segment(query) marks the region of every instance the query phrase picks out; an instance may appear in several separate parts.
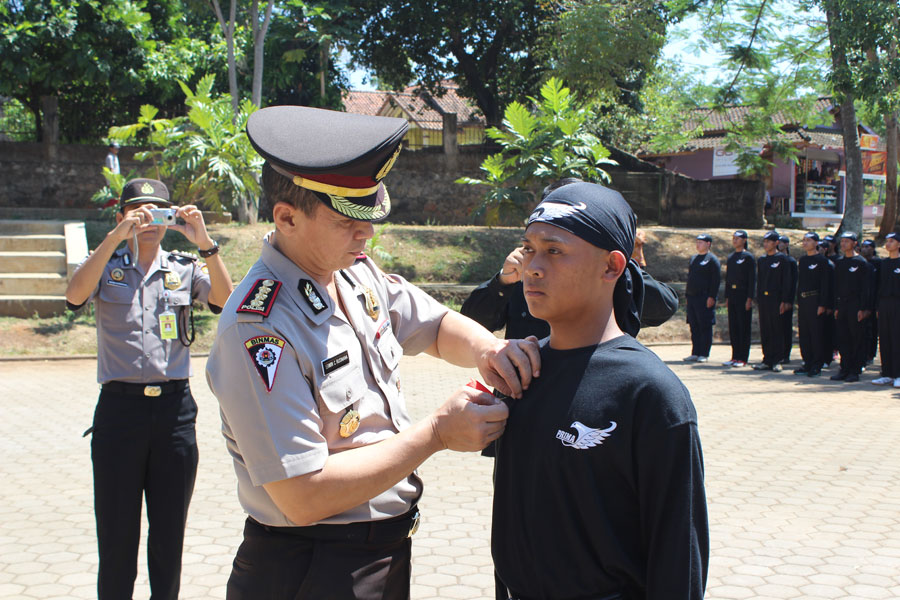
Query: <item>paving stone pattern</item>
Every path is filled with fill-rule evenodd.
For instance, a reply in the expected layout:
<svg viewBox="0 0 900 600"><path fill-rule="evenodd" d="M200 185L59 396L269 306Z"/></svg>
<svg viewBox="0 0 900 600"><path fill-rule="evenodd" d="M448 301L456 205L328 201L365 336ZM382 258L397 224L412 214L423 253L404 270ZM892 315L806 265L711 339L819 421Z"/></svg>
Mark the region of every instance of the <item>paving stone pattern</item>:
<svg viewBox="0 0 900 600"><path fill-rule="evenodd" d="M654 347L689 387L698 410L706 464L712 551L707 599L835 599L900 598L900 391L870 385L878 370L868 370L860 383L846 384L779 373L721 368L729 348L716 345L709 363L688 365L679 360L690 352L686 346ZM90 426L97 390L94 360L45 361L0 363L0 482L0 599L94 599L97 566L89 440L80 435ZM431 458L420 470L427 486L421 505L424 521L414 540L412 600L493 598L492 566L489 548L492 462L477 455L445 452ZM236 497L233 469L219 431L218 409L202 377L206 359L194 358L194 392L201 410L198 422L200 468L188 523L181 596L187 599L222 599L244 518ZM473 373L424 356L405 358L401 366L407 400L415 417L424 416ZM149 598L144 550L142 546L134 598Z"/></svg>

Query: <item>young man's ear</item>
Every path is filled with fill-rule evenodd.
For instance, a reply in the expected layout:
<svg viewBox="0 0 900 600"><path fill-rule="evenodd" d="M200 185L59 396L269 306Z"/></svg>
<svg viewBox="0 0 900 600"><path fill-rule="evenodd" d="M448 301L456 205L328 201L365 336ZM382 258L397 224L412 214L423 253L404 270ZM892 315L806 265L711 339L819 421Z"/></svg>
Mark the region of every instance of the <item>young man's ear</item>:
<svg viewBox="0 0 900 600"><path fill-rule="evenodd" d="M613 250L608 253L606 267L603 277L608 280L615 281L622 275L626 267L628 260L622 252L617 250Z"/></svg>

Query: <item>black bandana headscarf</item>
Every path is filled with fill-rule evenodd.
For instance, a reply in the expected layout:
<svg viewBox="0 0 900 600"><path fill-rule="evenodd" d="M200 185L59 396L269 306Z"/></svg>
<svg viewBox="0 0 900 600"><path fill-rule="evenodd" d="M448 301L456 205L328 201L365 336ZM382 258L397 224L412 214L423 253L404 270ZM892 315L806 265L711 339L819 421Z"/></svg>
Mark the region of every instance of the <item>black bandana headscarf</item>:
<svg viewBox="0 0 900 600"><path fill-rule="evenodd" d="M631 257L634 246L636 227L636 218L631 208L620 193L597 184L581 182L562 186L552 192L537 206L528 219L526 227L534 222L544 222L569 232L599 248L610 251L617 250L623 253L629 261L614 290L613 305L617 323L624 332L635 337L639 333L644 290L640 267Z"/></svg>

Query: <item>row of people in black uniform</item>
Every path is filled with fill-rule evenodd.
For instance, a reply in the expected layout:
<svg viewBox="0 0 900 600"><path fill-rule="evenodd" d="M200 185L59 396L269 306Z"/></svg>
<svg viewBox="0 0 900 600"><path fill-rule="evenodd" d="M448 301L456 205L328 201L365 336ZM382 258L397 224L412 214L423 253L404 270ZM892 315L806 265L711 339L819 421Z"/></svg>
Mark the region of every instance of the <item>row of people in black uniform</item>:
<svg viewBox="0 0 900 600"><path fill-rule="evenodd" d="M757 302L763 359L753 369L779 371L790 358L793 334L793 314L796 306L802 364L793 373L814 377L831 364L837 350L840 355L840 371L830 378L837 381L856 382L867 363L874 359L880 338L882 370L874 384L900 386L900 240L895 232L886 236L885 246L890 258L877 258L874 242L867 240L859 244L856 233L846 232L837 240L830 235L820 239L816 232L806 232L802 241L804 256L798 261L788 254L789 239L771 230L763 236L764 254L757 259L747 250L747 231L739 230L732 235L733 250L726 263L725 295L728 312L732 357L723 366L743 367L748 363L753 299ZM692 354L684 360L702 362L708 359L721 276L718 259L710 252L711 237L702 233L697 238L697 254L691 258L686 292L688 320L691 329Z"/></svg>

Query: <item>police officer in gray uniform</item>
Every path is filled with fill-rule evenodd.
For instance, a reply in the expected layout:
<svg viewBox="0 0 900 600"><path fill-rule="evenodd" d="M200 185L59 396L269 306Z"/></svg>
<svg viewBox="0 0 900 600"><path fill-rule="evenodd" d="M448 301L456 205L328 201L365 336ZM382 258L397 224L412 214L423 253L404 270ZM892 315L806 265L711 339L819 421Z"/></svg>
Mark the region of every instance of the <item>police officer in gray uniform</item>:
<svg viewBox="0 0 900 600"><path fill-rule="evenodd" d="M207 303L214 313L224 304L233 286L215 243L208 234L201 211L192 205L180 207L163 220L197 246L208 263L202 264L190 255L165 251L159 246L168 226L154 223L153 209L172 206L164 183L147 178L129 181L123 188L116 226L73 275L66 292L67 305L74 311L94 300L98 337L98 380L102 386L93 421L91 446L99 556L98 595L100 599L132 598L141 526L142 495L146 497L149 532L147 543L149 578L153 598L172 599L178 598L184 530L195 478L198 457L194 427L197 409L188 385L191 369L189 352L191 303ZM175 224L177 216L185 224Z"/></svg>
<svg viewBox="0 0 900 600"><path fill-rule="evenodd" d="M374 232L372 222L387 218L391 202L382 180L392 168L408 126L404 119L365 116L294 106L262 108L250 117L246 131L256 150L267 159L262 176L263 191L273 203L275 230L265 238L261 256L226 303L207 365L207 379L220 404L224 436L237 473L239 499L248 516L227 589L228 600L267 598L389 599L409 598L411 537L417 526L422 482L414 470L432 454L445 448L478 451L502 434L508 412L506 405L489 394L463 385L426 419L413 424L406 410L402 385L397 369L402 354L428 353L462 366L478 367L485 382L517 398L538 371L539 357L536 341L500 340L477 323L444 307L399 276L384 274L362 251Z"/></svg>

